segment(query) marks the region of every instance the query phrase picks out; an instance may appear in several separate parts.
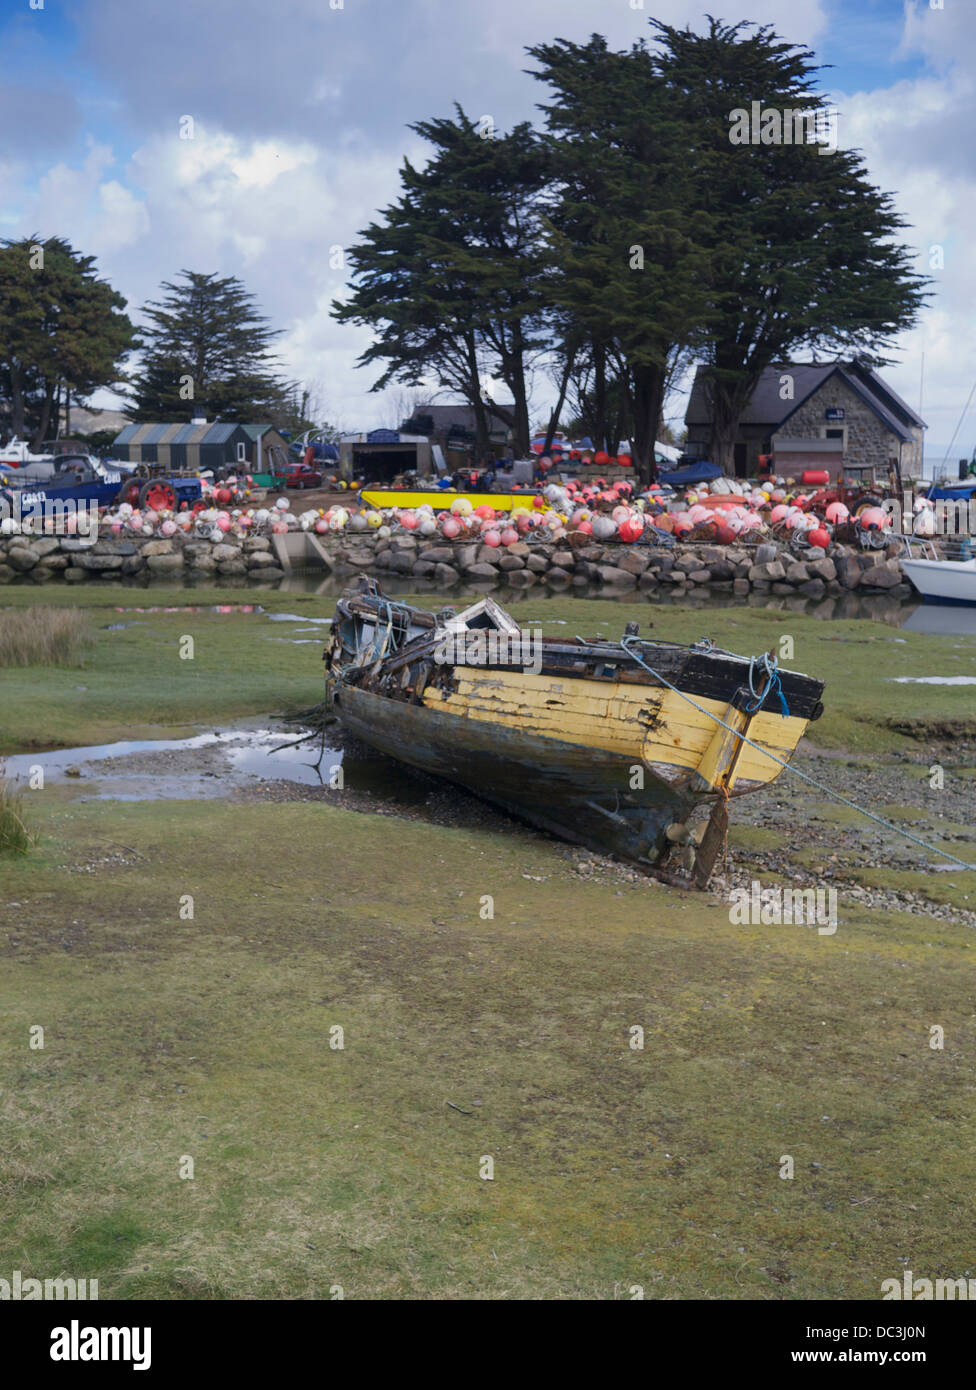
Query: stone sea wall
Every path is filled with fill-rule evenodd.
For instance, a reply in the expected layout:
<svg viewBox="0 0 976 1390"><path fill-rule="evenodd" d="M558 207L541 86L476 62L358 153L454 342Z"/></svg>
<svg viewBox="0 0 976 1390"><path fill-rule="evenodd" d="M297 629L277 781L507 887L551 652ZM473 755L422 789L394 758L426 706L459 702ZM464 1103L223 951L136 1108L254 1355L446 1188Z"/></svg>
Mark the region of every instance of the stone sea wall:
<svg viewBox="0 0 976 1390"><path fill-rule="evenodd" d="M527 589L540 584L556 588L665 589L677 594L696 589L743 595L752 592L799 595L809 599L856 590L909 594L898 558L899 547L867 551L837 546L802 559L771 541L750 547L678 544L671 548L617 542L572 544L562 541L523 541L496 549L479 542L424 540L406 532L383 538L374 533L342 533L320 538L337 578L364 574L423 579L446 587L462 582ZM105 537L93 542L79 538L19 535L0 540L0 582L90 582L99 578L177 583L197 579L231 584L274 583L284 576L268 535L212 540L179 534L171 538Z"/></svg>

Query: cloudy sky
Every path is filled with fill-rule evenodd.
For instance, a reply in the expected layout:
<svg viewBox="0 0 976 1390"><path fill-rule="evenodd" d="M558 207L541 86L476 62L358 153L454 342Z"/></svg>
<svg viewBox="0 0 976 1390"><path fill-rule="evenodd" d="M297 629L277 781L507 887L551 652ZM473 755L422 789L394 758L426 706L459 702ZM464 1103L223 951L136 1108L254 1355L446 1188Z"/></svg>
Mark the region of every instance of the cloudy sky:
<svg viewBox="0 0 976 1390"><path fill-rule="evenodd" d="M888 377L917 408L924 356L923 413L929 424L928 457L941 461L976 377L976 256L971 249L976 217L976 3L972 0L736 0L731 7L714 0L274 0L0 0L0 235L63 235L89 254L134 310L183 267L240 276L279 328L283 363L295 377L322 383L331 417L348 430L394 424L394 400L370 393L371 375L353 366L365 337L330 320L327 308L346 278L329 264L329 247L346 244L395 194L401 157L423 161L423 147L405 127L412 119L448 113L457 99L474 119L489 114L500 128L531 116L545 89L524 74L526 45L559 36L581 41L596 30L620 48L646 33L650 13L673 23L700 24L704 10L774 25L785 38L811 46L828 69L823 79L839 112L839 142L862 149L874 182L895 193L921 270L929 274L933 246L943 247L944 268L934 271L936 294L919 328L904 337ZM971 452L976 436L976 399L951 449L953 459ZM193 139L180 139L185 117L193 117Z"/></svg>

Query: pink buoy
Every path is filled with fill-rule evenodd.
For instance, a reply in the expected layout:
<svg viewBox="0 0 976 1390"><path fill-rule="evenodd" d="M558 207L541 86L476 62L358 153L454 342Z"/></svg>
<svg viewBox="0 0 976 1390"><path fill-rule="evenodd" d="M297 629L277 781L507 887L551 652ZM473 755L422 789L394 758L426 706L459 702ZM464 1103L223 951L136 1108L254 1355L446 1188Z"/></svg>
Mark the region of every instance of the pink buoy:
<svg viewBox="0 0 976 1390"><path fill-rule="evenodd" d="M483 536L483 540L485 544L493 548L497 548L501 543L500 533L496 529L486 530Z"/></svg>
<svg viewBox="0 0 976 1390"><path fill-rule="evenodd" d="M828 522L833 525L845 524L849 519L850 513L846 505L838 501L829 504L826 510L825 517Z"/></svg>
<svg viewBox="0 0 976 1390"><path fill-rule="evenodd" d="M860 514L859 521L861 528L868 531L875 531L883 529L890 524L890 519L881 507L868 507Z"/></svg>
<svg viewBox="0 0 976 1390"><path fill-rule="evenodd" d="M500 540L502 545L509 546L515 543L519 540L519 535L517 530L511 526L507 526L500 532Z"/></svg>
<svg viewBox="0 0 976 1390"><path fill-rule="evenodd" d="M461 525L454 517L450 516L444 522L442 528L442 532L445 537L449 539L454 539L460 534Z"/></svg>

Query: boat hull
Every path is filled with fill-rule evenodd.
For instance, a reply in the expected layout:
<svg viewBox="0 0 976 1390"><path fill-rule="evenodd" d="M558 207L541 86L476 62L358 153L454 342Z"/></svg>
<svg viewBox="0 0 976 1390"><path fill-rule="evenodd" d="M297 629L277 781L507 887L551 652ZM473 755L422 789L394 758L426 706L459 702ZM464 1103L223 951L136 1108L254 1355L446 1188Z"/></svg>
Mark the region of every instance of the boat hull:
<svg viewBox="0 0 976 1390"><path fill-rule="evenodd" d="M373 748L425 772L445 778L526 821L569 841L595 847L615 856L652 865L657 863L667 845L666 830L670 824L685 820L699 799L687 790L676 788L644 769L641 779L634 779L634 756L550 738L529 731L466 719L419 704L409 704L346 685L335 696L335 710L346 730ZM643 780L643 787L632 788L634 780Z"/></svg>
<svg viewBox="0 0 976 1390"><path fill-rule="evenodd" d="M901 563L903 570L915 588L929 601L976 606L976 560L960 561L913 559L903 559Z"/></svg>

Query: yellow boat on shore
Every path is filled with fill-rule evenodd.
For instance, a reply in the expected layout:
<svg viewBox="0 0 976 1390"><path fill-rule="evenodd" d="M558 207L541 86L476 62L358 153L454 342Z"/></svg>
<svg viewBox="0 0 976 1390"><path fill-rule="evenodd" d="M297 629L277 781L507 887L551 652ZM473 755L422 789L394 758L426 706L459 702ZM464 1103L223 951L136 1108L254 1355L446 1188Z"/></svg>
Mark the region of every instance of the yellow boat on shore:
<svg viewBox="0 0 976 1390"><path fill-rule="evenodd" d="M381 752L428 773L447 778L542 829L665 875L682 868L700 889L706 887L727 832L729 800L769 784L788 765L809 722L821 716L822 681L777 667L768 654L750 660L702 641L692 647L640 639L634 624L619 641L546 637L523 629L488 597L458 614L433 614L389 598L369 579L339 598L326 659L330 709L352 735Z"/></svg>
<svg viewBox="0 0 976 1390"><path fill-rule="evenodd" d="M537 492L528 490L518 493L459 492L452 490L411 491L394 489L366 488L359 494L367 505L377 510L395 507L409 509L428 503L434 510L450 510L453 503L461 497L471 502L473 508L483 505L491 506L497 511L510 511L520 506L528 510L548 510L547 504L540 508L536 503Z"/></svg>

